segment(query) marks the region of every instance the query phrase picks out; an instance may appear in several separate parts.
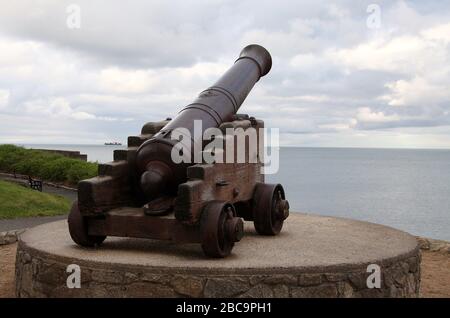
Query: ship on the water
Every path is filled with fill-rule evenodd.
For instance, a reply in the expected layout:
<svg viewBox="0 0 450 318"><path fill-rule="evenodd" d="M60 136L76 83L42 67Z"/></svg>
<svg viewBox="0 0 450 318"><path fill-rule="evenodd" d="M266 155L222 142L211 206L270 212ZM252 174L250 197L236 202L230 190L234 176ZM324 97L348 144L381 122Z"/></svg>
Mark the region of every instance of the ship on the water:
<svg viewBox="0 0 450 318"><path fill-rule="evenodd" d="M122 145L122 143L118 142L105 142L104 145Z"/></svg>

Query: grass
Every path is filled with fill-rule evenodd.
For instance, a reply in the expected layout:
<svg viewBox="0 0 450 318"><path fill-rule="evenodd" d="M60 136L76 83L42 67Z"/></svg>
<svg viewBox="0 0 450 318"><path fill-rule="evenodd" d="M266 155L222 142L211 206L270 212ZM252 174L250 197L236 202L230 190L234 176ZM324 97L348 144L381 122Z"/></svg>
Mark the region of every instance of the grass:
<svg viewBox="0 0 450 318"><path fill-rule="evenodd" d="M86 162L72 158L68 158L62 155L45 152L37 150L27 149L13 145L0 145L0 171L12 173L15 171L20 174L29 175L43 180L62 183L70 185L75 185L81 180L96 176L98 171L98 163Z"/></svg>
<svg viewBox="0 0 450 318"><path fill-rule="evenodd" d="M22 217L43 216L52 216L66 214L70 208L70 204L69 200L63 197L46 193L39 192L20 185L0 180L0 219L5 219Z"/></svg>

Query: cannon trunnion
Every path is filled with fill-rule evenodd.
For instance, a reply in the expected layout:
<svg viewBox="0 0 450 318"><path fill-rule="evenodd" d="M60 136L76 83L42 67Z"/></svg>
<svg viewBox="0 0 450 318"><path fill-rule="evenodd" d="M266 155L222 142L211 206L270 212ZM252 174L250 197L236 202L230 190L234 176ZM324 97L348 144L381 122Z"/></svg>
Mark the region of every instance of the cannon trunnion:
<svg viewBox="0 0 450 318"><path fill-rule="evenodd" d="M289 206L283 187L279 184L265 184L262 170L264 134L257 134L256 140L245 139L245 160L237 160L237 143L231 148L214 150L225 159L231 150L232 162L218 160L211 163L177 163L169 162L170 152L176 141L167 137L175 130L180 127L193 131L193 122L200 119L206 128L218 128L224 133L215 138L223 138L223 145L230 138L236 140L249 129L257 131L265 126L262 121L249 116L235 114L255 83L271 69L271 59L269 53L260 46L252 45L245 48L233 67L213 86L200 94L196 101L183 109L175 119L144 124L140 135L128 137L128 149L114 150L114 162L99 164L98 177L81 181L78 185L78 201L74 202L68 218L69 231L72 238L79 245L89 247L99 245L109 236L130 237L166 240L181 243L199 243L207 257L224 257L230 254L233 247L244 235L244 221L253 221L256 231L262 235L277 235L289 213ZM196 137L190 139L200 147L202 156L206 151L204 141Z"/></svg>

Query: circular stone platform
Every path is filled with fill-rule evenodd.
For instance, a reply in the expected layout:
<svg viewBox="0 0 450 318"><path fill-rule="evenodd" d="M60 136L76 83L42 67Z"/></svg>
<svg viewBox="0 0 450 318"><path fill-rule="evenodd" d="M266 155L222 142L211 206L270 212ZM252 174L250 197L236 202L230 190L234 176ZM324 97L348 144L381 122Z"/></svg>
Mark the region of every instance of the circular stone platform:
<svg viewBox="0 0 450 318"><path fill-rule="evenodd" d="M256 235L251 222L246 222L246 235L241 242L237 243L231 255L225 259L206 259L199 245L193 244L178 245L161 241L124 238L108 238L101 247L94 249L80 248L70 240L66 221L60 221L38 226L25 232L19 240L16 264L16 294L20 297L158 297L375 297L413 297L418 295L420 282L420 252L415 238L408 234L385 226L352 220L295 213L291 213L280 235L275 237L264 237ZM69 275L66 271L69 264L78 264L81 269L81 289L69 289L66 284ZM366 281L370 274L367 269L369 264L378 264L381 269L381 289L368 289Z"/></svg>

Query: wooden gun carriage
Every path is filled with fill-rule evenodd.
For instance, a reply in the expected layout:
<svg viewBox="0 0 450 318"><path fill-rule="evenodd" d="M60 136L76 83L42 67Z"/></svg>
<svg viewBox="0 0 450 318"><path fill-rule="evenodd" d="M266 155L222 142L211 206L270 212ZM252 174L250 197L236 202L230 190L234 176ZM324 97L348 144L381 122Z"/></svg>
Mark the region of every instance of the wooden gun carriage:
<svg viewBox="0 0 450 318"><path fill-rule="evenodd" d="M243 221L253 221L256 231L262 235L277 235L289 213L289 206L283 187L279 184L265 184L259 147L264 145L263 135L259 134L255 153L249 150L249 140L245 144L247 156L243 162L223 163L217 162L186 165L175 165L166 158L173 144L167 137L177 127L188 126L193 119L200 119L209 127L216 127L224 132L221 138L238 138L236 131L243 132L251 128L257 130L264 127L263 121L248 116L235 114L255 82L270 70L271 62L270 56L264 48L254 45L245 48L237 62L216 84L200 94L198 99L181 111L175 119L144 124L140 135L128 137L128 149L114 151L114 162L99 164L98 177L81 181L78 186L78 201L74 203L68 218L70 236L80 246L93 246L101 244L107 236L132 237L165 240L181 243L200 243L205 254L211 257L224 257L229 255L235 243L241 240L244 233ZM241 79L239 86L235 86L237 70L244 74L246 82ZM222 154L225 159L229 149L225 148ZM231 135L226 128L235 128ZM232 156L238 155L235 147Z"/></svg>

